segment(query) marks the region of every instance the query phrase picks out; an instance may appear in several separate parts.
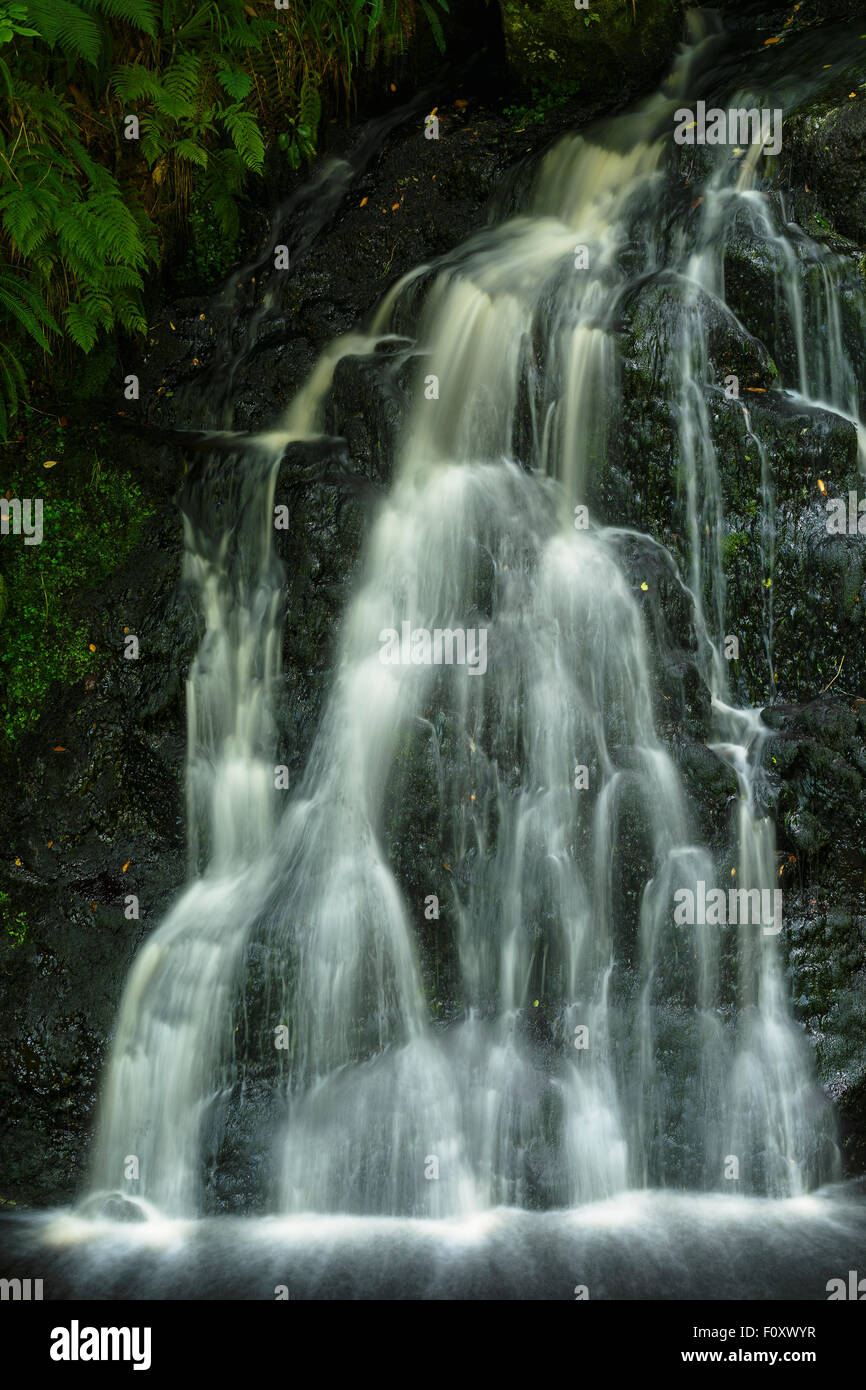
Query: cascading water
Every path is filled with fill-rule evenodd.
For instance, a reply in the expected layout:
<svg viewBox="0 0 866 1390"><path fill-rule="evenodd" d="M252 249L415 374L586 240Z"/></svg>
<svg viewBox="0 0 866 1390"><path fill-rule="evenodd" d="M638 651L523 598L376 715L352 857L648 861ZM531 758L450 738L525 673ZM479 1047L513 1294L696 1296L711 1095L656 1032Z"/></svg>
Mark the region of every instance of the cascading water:
<svg viewBox="0 0 866 1390"><path fill-rule="evenodd" d="M760 712L734 707L724 657L723 500L712 427L704 303L725 314L723 249L742 218L778 259L787 337L795 346L789 391L859 421L857 385L833 302L833 259L785 221L780 199L762 186L757 146L738 161L724 148L700 186L700 218L669 217L673 111L689 85L688 54L662 94L596 132L565 139L543 159L529 208L395 286L367 336L339 340L324 358L279 429L204 475L188 502L187 568L206 626L188 686L190 885L169 918L144 944L127 984L105 1083L92 1191L120 1190L169 1216L201 1211L206 1168L240 1060L232 1054L231 1022L251 933L268 944L272 1030L285 1029L268 1165L272 1211L446 1217L509 1206L565 1209L641 1187L795 1196L837 1175L832 1123L813 1080L807 1046L790 1018L776 932L764 922L728 928L674 923L674 894L731 873L699 842L676 766L654 726L651 664L640 601L621 559L624 531L581 518L592 479L602 463L618 392L617 326L630 291L651 279L676 291L680 311L665 376L676 411L689 543L686 574L703 678L714 699L713 748L738 776L736 889L775 889L775 836L759 786ZM279 673L280 578L271 532L276 470L287 442L315 437L338 359L371 352L386 337L415 363L414 405L403 425L395 480L369 537L363 580L345 618L329 701L301 783L283 810L273 783L276 738L271 696ZM430 885L454 934L463 1011L447 1028L431 1024L414 939L414 917L389 858L390 839L420 770L438 806L440 877ZM384 633L470 633L465 663L431 664L421 636L407 662L382 662ZM744 404L742 422L762 460L762 557L772 578L775 505L764 446ZM768 587L762 627L772 699L773 607ZM725 1006L723 954L736 955L735 1010ZM665 1011L672 995L691 1020L677 1031ZM420 277L428 281L419 323L413 321ZM123 1180L127 1155L138 1156L137 1176ZM822 311L829 330L818 336L808 327Z"/></svg>

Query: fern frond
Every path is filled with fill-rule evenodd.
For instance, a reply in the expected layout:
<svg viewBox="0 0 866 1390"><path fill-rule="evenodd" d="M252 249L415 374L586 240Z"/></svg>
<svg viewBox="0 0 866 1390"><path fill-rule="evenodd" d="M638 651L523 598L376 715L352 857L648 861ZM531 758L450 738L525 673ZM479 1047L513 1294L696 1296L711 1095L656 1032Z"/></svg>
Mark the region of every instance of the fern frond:
<svg viewBox="0 0 866 1390"><path fill-rule="evenodd" d="M257 173L261 172L263 166L265 150L262 135L255 117L249 112L238 106L233 106L222 112L220 118L231 137L237 151L246 167Z"/></svg>
<svg viewBox="0 0 866 1390"><path fill-rule="evenodd" d="M0 306L10 319L38 344L46 352L52 351L47 336L48 332L59 333L59 328L44 303L40 294L25 276L0 270Z"/></svg>
<svg viewBox="0 0 866 1390"><path fill-rule="evenodd" d="M208 163L208 152L193 140L184 138L177 142L174 146L174 152L177 157L206 168Z"/></svg>
<svg viewBox="0 0 866 1390"><path fill-rule="evenodd" d="M435 41L440 53L444 53L446 48L446 40L441 22L428 0L419 0L422 9L428 21ZM448 12L447 0L443 7Z"/></svg>
<svg viewBox="0 0 866 1390"><path fill-rule="evenodd" d="M66 56L74 60L81 59L93 65L98 63L102 42L102 33L99 23L89 15L73 0L27 0L29 16L51 49L58 45Z"/></svg>
<svg viewBox="0 0 866 1390"><path fill-rule="evenodd" d="M140 239L135 219L127 207L118 188L114 194L100 193L92 194L83 205L79 217L90 219L101 262L114 261L142 269L148 260Z"/></svg>
<svg viewBox="0 0 866 1390"><path fill-rule="evenodd" d="M26 394L26 381L24 371L15 353L8 345L0 344L0 437L4 440L8 438L8 427L17 414L19 396Z"/></svg>
<svg viewBox="0 0 866 1390"><path fill-rule="evenodd" d="M158 32L158 15L155 0L79 0L85 8L99 11L108 18L124 22L152 37L156 37Z"/></svg>
<svg viewBox="0 0 866 1390"><path fill-rule="evenodd" d="M111 291L120 291L128 289L139 291L143 290L143 281L141 275L130 267L123 265L106 265L101 278L106 288Z"/></svg>
<svg viewBox="0 0 866 1390"><path fill-rule="evenodd" d="M123 64L114 68L111 80L113 89L122 102L134 102L146 99L153 102L157 102L162 93L162 87L158 76L142 64Z"/></svg>
<svg viewBox="0 0 866 1390"><path fill-rule="evenodd" d="M26 255L31 233L39 224L40 209L29 188L19 189L15 187L0 200L0 211L4 229L12 242L22 254Z"/></svg>
<svg viewBox="0 0 866 1390"><path fill-rule="evenodd" d="M202 58L193 54L185 54L178 57L164 73L162 81L163 89L171 98L186 102L192 109L195 99L200 93L201 83Z"/></svg>
<svg viewBox="0 0 866 1390"><path fill-rule="evenodd" d="M114 300L114 315L117 322L129 333L135 335L141 335L147 332L147 321L137 297L121 295L116 296Z"/></svg>
<svg viewBox="0 0 866 1390"><path fill-rule="evenodd" d="M307 127L311 133L311 139L315 139L321 117L321 100L318 88L308 77L304 79L301 89L298 110L298 120L299 124Z"/></svg>
<svg viewBox="0 0 866 1390"><path fill-rule="evenodd" d="M217 22L216 7L212 0L207 1L187 20L178 28L177 35L180 42L185 45L191 45L212 32Z"/></svg>
<svg viewBox="0 0 866 1390"><path fill-rule="evenodd" d="M220 84L229 96L235 101L243 101L249 94L253 85L252 79L247 72L231 68L227 63L218 71L218 79Z"/></svg>
<svg viewBox="0 0 866 1390"><path fill-rule="evenodd" d="M66 310L65 317L66 328L72 340L83 352L88 353L96 343L98 335L98 330L87 310L86 306L79 303L70 303Z"/></svg>

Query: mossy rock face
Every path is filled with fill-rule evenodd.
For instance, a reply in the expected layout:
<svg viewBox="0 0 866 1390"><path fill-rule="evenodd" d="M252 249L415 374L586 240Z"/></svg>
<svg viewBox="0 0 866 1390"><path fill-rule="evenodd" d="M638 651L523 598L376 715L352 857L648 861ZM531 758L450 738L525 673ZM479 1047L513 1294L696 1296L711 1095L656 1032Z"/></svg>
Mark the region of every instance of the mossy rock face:
<svg viewBox="0 0 866 1390"><path fill-rule="evenodd" d="M582 0L586 7L577 9L572 0L500 0L508 64L518 79L528 87L561 91L578 82L582 91L598 96L614 97L626 88L633 90L647 82L666 66L680 37L682 8L680 0L609 0Z"/></svg>
<svg viewBox="0 0 866 1390"><path fill-rule="evenodd" d="M846 1172L863 1172L866 1156L866 847L866 698L838 693L842 678L831 690L805 705L777 705L763 711L763 721L773 731L761 750L765 773L779 785L776 818L780 886L784 895L785 928L780 943L786 957L794 1010L815 1050L819 1080L837 1105Z"/></svg>
<svg viewBox="0 0 866 1390"><path fill-rule="evenodd" d="M823 103L793 117L785 128L785 146L788 157L789 181L798 191L808 192L819 198L835 229L843 235L861 244L866 242L866 111L862 103L845 92L841 101Z"/></svg>

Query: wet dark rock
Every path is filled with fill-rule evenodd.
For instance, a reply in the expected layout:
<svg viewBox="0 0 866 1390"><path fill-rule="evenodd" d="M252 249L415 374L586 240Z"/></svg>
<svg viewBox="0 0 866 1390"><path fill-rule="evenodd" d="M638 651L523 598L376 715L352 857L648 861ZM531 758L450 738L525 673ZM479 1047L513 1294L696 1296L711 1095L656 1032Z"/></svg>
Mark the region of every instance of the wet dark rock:
<svg viewBox="0 0 866 1390"><path fill-rule="evenodd" d="M781 939L786 949L795 1007L815 1048L821 1079L839 1107L844 1156L850 1172L860 1171L866 1156L866 1129L863 1106L866 1095L866 698L828 694L820 699L800 706L778 705L764 711L764 721L775 731L764 746L763 765L778 784L777 832L786 928Z"/></svg>
<svg viewBox="0 0 866 1390"><path fill-rule="evenodd" d="M769 0L721 0L718 7L724 16L726 28L734 32L738 30L763 32L770 29L774 35L782 32L792 19L792 7L786 3L779 4ZM825 22L860 18L862 14L861 0L814 0L801 17L794 16L794 22L812 27Z"/></svg>
<svg viewBox="0 0 866 1390"><path fill-rule="evenodd" d="M839 91L835 100L824 100L806 112L796 114L785 126L785 161L788 180L797 191L797 212L806 230L811 231L810 222L815 222L819 235L833 229L856 243L866 243L866 113L861 99Z"/></svg>
<svg viewBox="0 0 866 1390"><path fill-rule="evenodd" d="M512 70L526 87L558 88L566 83L577 83L616 99L625 89L631 94L660 74L667 66L681 33L682 7L680 0L645 0L644 5L623 6L616 0L595 0L583 9L559 0L500 0L507 58Z"/></svg>

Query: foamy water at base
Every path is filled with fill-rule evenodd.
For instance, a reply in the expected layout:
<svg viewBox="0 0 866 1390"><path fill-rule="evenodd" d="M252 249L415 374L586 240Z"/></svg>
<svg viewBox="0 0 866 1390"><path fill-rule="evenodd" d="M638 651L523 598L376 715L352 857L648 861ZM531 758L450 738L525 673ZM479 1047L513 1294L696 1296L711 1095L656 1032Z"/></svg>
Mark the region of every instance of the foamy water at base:
<svg viewBox="0 0 866 1390"><path fill-rule="evenodd" d="M45 1299L220 1299L273 1300L288 1295L289 1299L519 1299L574 1300L584 1287L589 1299L716 1300L827 1300L827 1282L866 1264L866 1192L862 1183L852 1183L785 1200L638 1190L574 1209L534 1213L505 1206L459 1219L432 1220L311 1214L167 1221L153 1212L148 1220L131 1222L90 1220L68 1211L12 1215L0 1218L0 1248L6 1277L43 1278Z"/></svg>

